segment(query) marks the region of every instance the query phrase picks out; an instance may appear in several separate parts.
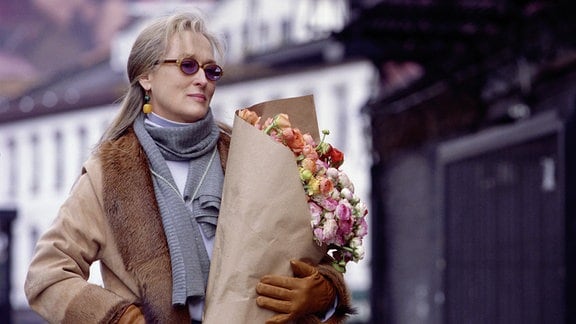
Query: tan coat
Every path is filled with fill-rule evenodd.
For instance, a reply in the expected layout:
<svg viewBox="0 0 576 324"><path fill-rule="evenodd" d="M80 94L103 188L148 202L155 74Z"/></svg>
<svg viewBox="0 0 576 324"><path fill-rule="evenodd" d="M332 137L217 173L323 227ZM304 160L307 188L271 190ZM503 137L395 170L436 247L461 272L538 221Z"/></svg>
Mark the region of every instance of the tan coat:
<svg viewBox="0 0 576 324"><path fill-rule="evenodd" d="M115 323L128 305L135 304L141 307L148 323L191 323L187 307L176 308L172 306L172 281L169 251L154 193L146 156L134 133L130 131L116 142L104 144L97 154L85 163L83 173L74 186L69 197L62 206L54 223L38 242L25 284L25 291L32 308L51 323ZM341 323L350 310L348 294L342 276L328 265L320 265L319 270L334 283L337 289L340 303L329 323ZM90 264L100 259L104 288L88 282ZM218 144L223 167L225 166L229 139L228 135L222 135ZM319 322L314 316L303 322Z"/></svg>

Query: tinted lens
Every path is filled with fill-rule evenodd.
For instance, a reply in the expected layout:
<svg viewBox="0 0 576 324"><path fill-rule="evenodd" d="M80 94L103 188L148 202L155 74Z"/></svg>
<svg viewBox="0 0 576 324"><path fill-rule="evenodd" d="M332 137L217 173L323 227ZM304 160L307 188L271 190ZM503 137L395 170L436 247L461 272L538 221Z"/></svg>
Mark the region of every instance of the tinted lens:
<svg viewBox="0 0 576 324"><path fill-rule="evenodd" d="M196 73L197 72L199 68L199 64L196 60L192 59L183 59L180 64L180 68L182 72L188 75L192 75Z"/></svg>
<svg viewBox="0 0 576 324"><path fill-rule="evenodd" d="M223 74L223 69L219 66L214 64L210 64L203 67L207 79L208 79L212 81L216 81L220 79Z"/></svg>

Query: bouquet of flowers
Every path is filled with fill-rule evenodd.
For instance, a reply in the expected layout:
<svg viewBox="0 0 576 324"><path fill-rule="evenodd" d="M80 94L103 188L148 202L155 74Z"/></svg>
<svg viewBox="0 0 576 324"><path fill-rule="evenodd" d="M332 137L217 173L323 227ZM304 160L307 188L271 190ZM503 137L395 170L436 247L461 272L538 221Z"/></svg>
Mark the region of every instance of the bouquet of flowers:
<svg viewBox="0 0 576 324"><path fill-rule="evenodd" d="M311 222L315 242L319 245L327 245L335 260L333 265L339 272L345 272L347 262L352 261L357 262L364 257L363 239L367 232L366 216L368 212L366 204L354 193L354 187L347 174L338 168L344 163L344 154L324 140L330 131L323 129L321 141L317 144L312 136L308 133L302 133L298 128L292 127L288 114L281 113L269 118L262 125L260 116L254 111L247 109L239 110L238 116L266 134L276 141L285 145L293 152L298 167L300 179L302 183L311 215Z"/></svg>
<svg viewBox="0 0 576 324"><path fill-rule="evenodd" d="M259 130L253 121L247 122L242 118L247 111L236 110L225 174L220 211L207 287L203 323L263 323L275 313L256 305L256 284L263 275L271 274L293 276L289 260L296 259L306 259L317 264L324 258L328 249L334 247L334 256L342 270L347 261L360 259L362 255L361 239L365 232L365 206L354 196L351 182L337 169L343 158L338 151L320 140L314 104L312 95L261 102L247 109L256 113L249 118L273 119ZM289 149L270 139L270 135L282 136L285 143L290 143ZM282 113L290 116L290 123L295 126L283 127ZM288 138L290 129L296 136ZM299 152L296 160L293 149ZM302 132L293 132L297 127ZM268 127L268 135L263 132Z"/></svg>

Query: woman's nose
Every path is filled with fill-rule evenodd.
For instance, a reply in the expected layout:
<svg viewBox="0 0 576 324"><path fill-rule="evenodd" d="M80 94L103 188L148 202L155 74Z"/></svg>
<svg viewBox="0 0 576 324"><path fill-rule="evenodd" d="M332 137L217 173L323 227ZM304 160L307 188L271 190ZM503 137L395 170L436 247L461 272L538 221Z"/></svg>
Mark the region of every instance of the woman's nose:
<svg viewBox="0 0 576 324"><path fill-rule="evenodd" d="M208 80L205 74L205 72L203 68L201 67L199 67L198 71L192 76L194 79L194 84L205 86L208 82Z"/></svg>

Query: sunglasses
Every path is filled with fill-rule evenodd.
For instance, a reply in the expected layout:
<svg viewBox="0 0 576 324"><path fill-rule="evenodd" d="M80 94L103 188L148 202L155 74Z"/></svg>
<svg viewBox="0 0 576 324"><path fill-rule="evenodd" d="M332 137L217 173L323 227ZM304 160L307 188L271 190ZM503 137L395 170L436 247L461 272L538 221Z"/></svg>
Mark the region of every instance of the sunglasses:
<svg viewBox="0 0 576 324"><path fill-rule="evenodd" d="M201 66L198 61L192 58L185 58L181 59L168 59L162 60L155 62L155 64L170 63L176 63L182 72L187 75L192 75L198 72L199 69L202 68L207 79L213 81L218 81L223 75L223 69L218 65L213 63L209 63Z"/></svg>

